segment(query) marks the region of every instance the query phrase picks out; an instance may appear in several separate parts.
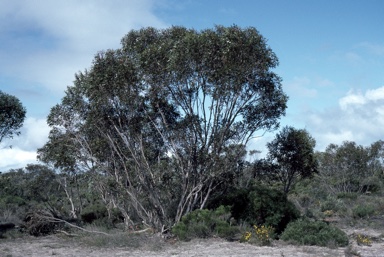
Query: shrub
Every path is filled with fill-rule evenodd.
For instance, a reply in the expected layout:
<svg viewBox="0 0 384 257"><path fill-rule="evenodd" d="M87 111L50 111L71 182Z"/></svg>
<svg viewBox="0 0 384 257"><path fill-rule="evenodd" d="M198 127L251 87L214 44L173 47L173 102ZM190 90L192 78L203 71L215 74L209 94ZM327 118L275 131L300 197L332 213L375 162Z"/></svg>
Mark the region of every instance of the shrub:
<svg viewBox="0 0 384 257"><path fill-rule="evenodd" d="M262 225L260 226L254 225L253 227L253 231L251 232L248 231L244 233L240 241L243 242L250 242L254 241L256 243L260 245L270 245L271 241L271 240L274 236L274 229L270 226L266 226Z"/></svg>
<svg viewBox="0 0 384 257"><path fill-rule="evenodd" d="M243 221L249 224L272 226L277 234L280 234L284 229L288 223L300 217L300 212L287 198L285 194L277 189L269 188L263 185L257 185L249 189L239 189L233 191L226 196L214 201L213 202L213 206L222 205L231 206L231 212L233 217L238 221Z"/></svg>
<svg viewBox="0 0 384 257"><path fill-rule="evenodd" d="M360 234L359 233L356 237L356 240L358 245L362 245L371 246L372 244L372 239L368 236Z"/></svg>
<svg viewBox="0 0 384 257"><path fill-rule="evenodd" d="M251 191L244 188L236 189L232 188L224 195L220 195L212 199L208 205L208 209L215 209L222 205L225 206L231 206L231 213L233 217L237 220L243 219L244 221L247 214L244 212L246 212L249 205L249 192Z"/></svg>
<svg viewBox="0 0 384 257"><path fill-rule="evenodd" d="M320 221L311 221L307 219L300 219L289 224L283 233L282 233L280 238L285 241L289 241L295 243L305 245L330 246L348 246L348 237L344 232L339 229L324 222Z"/></svg>
<svg viewBox="0 0 384 257"><path fill-rule="evenodd" d="M336 199L332 197L328 197L328 199L321 203L320 208L322 212L329 210L336 212L339 210L341 203Z"/></svg>
<svg viewBox="0 0 384 257"><path fill-rule="evenodd" d="M181 240L189 240L193 238L205 238L209 237L216 236L229 239L239 232L239 229L230 225L228 221L230 217L230 213L228 207L221 206L213 211L205 209L200 210L196 210L184 216L183 216L182 220L173 227L172 232Z"/></svg>
<svg viewBox="0 0 384 257"><path fill-rule="evenodd" d="M358 193L354 192L340 192L338 193L337 194L337 198L341 199L345 199L356 200L359 195Z"/></svg>
<svg viewBox="0 0 384 257"><path fill-rule="evenodd" d="M2 203L6 204L10 204L18 206L22 206L26 204L27 202L26 200L18 196L11 195L7 195L1 199Z"/></svg>
<svg viewBox="0 0 384 257"><path fill-rule="evenodd" d="M263 224L266 226L272 226L277 234L279 234L284 230L288 223L300 217L300 213L294 205L287 199L286 195L282 192L275 189L271 189L264 186L259 186L251 191L249 194L249 205L245 214L242 218L248 221L253 224L259 225Z"/></svg>
<svg viewBox="0 0 384 257"><path fill-rule="evenodd" d="M18 229L11 229L4 232L0 231L0 239L11 239L22 238L24 235L25 234Z"/></svg>
<svg viewBox="0 0 384 257"><path fill-rule="evenodd" d="M371 176L364 179L362 183L362 192L367 193L379 193L383 186L381 181L382 180L375 176Z"/></svg>
<svg viewBox="0 0 384 257"><path fill-rule="evenodd" d="M355 218L364 218L373 215L375 211L375 209L373 205L368 204L366 205L359 205L352 209L353 216Z"/></svg>
<svg viewBox="0 0 384 257"><path fill-rule="evenodd" d="M107 210L105 206L101 204L95 204L87 206L83 209L80 215L81 216L81 220L85 222L86 223L91 223L96 220L104 218L108 216Z"/></svg>

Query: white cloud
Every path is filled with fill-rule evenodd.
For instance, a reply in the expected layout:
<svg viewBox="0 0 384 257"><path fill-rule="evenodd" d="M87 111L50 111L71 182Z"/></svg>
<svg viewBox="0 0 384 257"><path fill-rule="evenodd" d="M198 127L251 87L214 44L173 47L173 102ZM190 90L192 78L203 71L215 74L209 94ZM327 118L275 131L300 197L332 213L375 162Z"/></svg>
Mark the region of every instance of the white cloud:
<svg viewBox="0 0 384 257"><path fill-rule="evenodd" d="M153 14L153 9L158 2L151 0L114 0L106 1L88 0L78 1L74 0L54 1L38 0L34 1L20 0L9 0L0 2L0 39L4 42L8 42L0 50L0 72L7 76L21 78L27 81L38 83L52 90L62 91L73 81L74 73L89 67L93 56L99 51L119 47L121 38L132 29L136 29L145 26L165 27L166 25Z"/></svg>
<svg viewBox="0 0 384 257"><path fill-rule="evenodd" d="M58 1L36 0L1 0L0 5L0 41L2 45L0 49L0 79L17 81L19 87L27 88L33 92L43 92L49 97L62 93L67 86L72 84L75 72L82 71L91 66L93 57L98 51L120 47L120 39L131 30L149 26L162 28L167 26L163 21L157 18L153 11L157 7L163 4L163 0L72 0ZM49 129L44 120L28 117L22 129L22 135L6 142L2 142L0 146L0 170L11 167L17 167L36 160L36 149L43 146L47 139ZM38 117L43 110L38 110L39 114L32 112L36 111L34 105L27 109L29 116ZM14 145L13 149L3 148L9 144ZM41 99L37 101L45 101Z"/></svg>
<svg viewBox="0 0 384 257"><path fill-rule="evenodd" d="M9 170L12 169L23 168L27 166L25 165L32 163L36 163L36 152L34 151L28 151L17 148L7 148L5 149L0 149L1 156L0 157L0 172L4 172Z"/></svg>
<svg viewBox="0 0 384 257"><path fill-rule="evenodd" d="M340 144L344 141L354 141L359 144L364 145L368 145L384 138L384 109L384 86L379 88L368 90L365 92L348 91L345 96L339 99L339 105L319 112L311 111L313 112L303 113L302 117L305 121L308 131L314 136L317 141L317 150L324 150L330 143Z"/></svg>
<svg viewBox="0 0 384 257"><path fill-rule="evenodd" d="M23 128L21 136L17 139L17 145L22 148L28 150L33 150L37 148L41 147L47 142L50 129L48 125L47 124L45 119L38 119L32 117L28 118L27 118L24 124L24 128Z"/></svg>
<svg viewBox="0 0 384 257"><path fill-rule="evenodd" d="M384 100L384 87L383 87L376 89L372 90L368 90L365 95L365 97L369 100L376 101L380 100Z"/></svg>
<svg viewBox="0 0 384 257"><path fill-rule="evenodd" d="M74 50L89 51L89 48L95 45L106 47L112 47L117 45L121 37L131 29L151 25L162 25L164 24L151 13L154 1L144 0L135 0L125 1L121 0L109 1L99 1L89 0L78 1L74 0L58 1L49 1L41 0L39 1L26 1L21 9L24 17L30 17L34 20L45 30L57 38L67 41Z"/></svg>
<svg viewBox="0 0 384 257"><path fill-rule="evenodd" d="M362 105L369 104L373 102L374 103L381 100L384 100L384 87L380 87L380 88L369 90L364 94L360 92L349 91L346 96L341 98L339 102L340 107L344 110L348 110L349 107L353 108L357 108Z"/></svg>
<svg viewBox="0 0 384 257"><path fill-rule="evenodd" d="M10 140L6 140L1 143L0 150L0 171L6 170L10 168L16 168L23 167L29 163L36 162L36 150L44 145L48 141L49 128L44 119L27 118L21 131L21 135ZM9 149L9 145L16 146Z"/></svg>
<svg viewBox="0 0 384 257"><path fill-rule="evenodd" d="M348 107L354 107L358 105L362 105L366 103L366 99L362 94L358 93L357 94L352 91L349 91L346 96L341 98L339 101L339 104L342 110L347 111L348 109Z"/></svg>

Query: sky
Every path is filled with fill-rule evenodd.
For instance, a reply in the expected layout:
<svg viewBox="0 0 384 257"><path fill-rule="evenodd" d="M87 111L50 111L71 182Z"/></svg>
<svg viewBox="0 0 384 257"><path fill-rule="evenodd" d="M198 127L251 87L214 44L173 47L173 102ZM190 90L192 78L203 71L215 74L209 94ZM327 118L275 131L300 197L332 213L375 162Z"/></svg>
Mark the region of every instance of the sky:
<svg viewBox="0 0 384 257"><path fill-rule="evenodd" d="M46 143L50 129L46 123L46 118L52 107L60 102L68 85L73 85L75 74L90 67L97 51L120 48L120 39L131 30L150 26L161 29L175 25L201 30L219 25L230 26L234 24L244 28L254 27L267 39L267 43L279 58L279 65L274 71L282 78L283 89L289 97L287 112L280 120L281 126L292 126L299 129L306 129L317 142L316 151L324 151L329 144L341 144L345 141L353 141L360 145L367 146L384 138L384 1L380 0L235 0L68 0L64 1L48 0L0 0L0 90L17 97L27 109L27 115L20 136L0 143L0 171L24 167L30 163L36 163L36 150ZM274 139L276 131L255 139L249 144L249 149L265 151L265 144Z"/></svg>

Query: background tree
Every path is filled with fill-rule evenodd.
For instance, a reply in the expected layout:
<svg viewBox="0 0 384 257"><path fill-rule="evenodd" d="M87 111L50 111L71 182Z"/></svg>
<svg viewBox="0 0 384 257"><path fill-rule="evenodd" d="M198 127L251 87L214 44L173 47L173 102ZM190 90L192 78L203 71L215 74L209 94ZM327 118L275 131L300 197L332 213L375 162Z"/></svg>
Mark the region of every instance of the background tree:
<svg viewBox="0 0 384 257"><path fill-rule="evenodd" d="M278 133L273 141L267 144L268 152L266 159L257 162L257 169L261 175L270 177L273 181L277 181L281 183L285 193L289 192L291 188L298 179L305 178L317 173L317 161L315 157L314 149L316 142L305 129L296 129L292 127L286 126Z"/></svg>
<svg viewBox="0 0 384 257"><path fill-rule="evenodd" d="M354 142L346 141L342 145L330 144L323 153L319 153L320 177L323 183L332 194L356 192L360 193L373 191L381 188L382 165L384 145L382 141L375 142L370 147L365 147L358 145Z"/></svg>
<svg viewBox="0 0 384 257"><path fill-rule="evenodd" d="M22 105L18 98L0 91L0 143L6 138L13 138L14 135L19 135L20 133L18 130L21 128L26 114L26 109Z"/></svg>
<svg viewBox="0 0 384 257"><path fill-rule="evenodd" d="M197 208L204 208L213 191L225 182L222 175L236 170L238 165L226 165L231 160L240 160L244 155L244 147L258 131L273 130L278 127L278 119L285 113L287 97L282 90L280 79L271 69L277 67L278 59L255 28L242 29L236 26L226 27L218 26L199 32L181 27L159 30L149 28L130 32L122 41L121 49L105 51L97 55L90 70L76 75L75 85L68 88L62 102L51 110L48 121L52 129L48 143L39 151L40 159L52 163L64 170L73 170L93 173L92 178L106 201L120 209L127 220L137 217L156 228L171 225L185 214Z"/></svg>
<svg viewBox="0 0 384 257"><path fill-rule="evenodd" d="M58 176L54 171L43 165L29 164L24 169L10 170L1 174L0 175L0 220L8 215L9 217L14 219L14 221L20 222L28 211L35 210L44 209L57 216L64 216L67 208L68 209L62 200L64 197L64 192L58 182Z"/></svg>

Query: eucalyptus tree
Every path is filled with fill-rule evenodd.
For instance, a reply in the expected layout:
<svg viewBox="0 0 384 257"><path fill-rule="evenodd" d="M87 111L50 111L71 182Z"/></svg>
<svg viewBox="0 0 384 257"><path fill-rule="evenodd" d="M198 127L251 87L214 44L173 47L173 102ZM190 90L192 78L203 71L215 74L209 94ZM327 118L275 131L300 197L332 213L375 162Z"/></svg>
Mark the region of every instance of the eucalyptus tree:
<svg viewBox="0 0 384 257"><path fill-rule="evenodd" d="M244 157L245 145L259 133L276 129L279 124L278 119L285 114L287 97L282 88L280 78L272 71L278 64L278 59L258 31L254 28L246 28L217 26L212 29L200 31L178 27L161 30L150 28L130 31L121 41L121 48L98 53L90 69L77 75L73 86L69 87L61 103L52 108L47 121L52 128L48 142L39 152L40 159L54 164L64 170L84 171L92 174L93 183L97 187L106 203L121 210L127 221L136 216L157 229L167 227L180 220L183 215L197 208L204 208L213 191L225 182L222 175L237 171L235 162Z"/></svg>
<svg viewBox="0 0 384 257"><path fill-rule="evenodd" d="M23 106L18 98L14 96L5 93L0 90L0 143L7 138L13 138L14 135L19 135L20 133L19 129L22 127L26 114L26 110Z"/></svg>
<svg viewBox="0 0 384 257"><path fill-rule="evenodd" d="M329 191L334 194L355 192L360 193L369 192L379 190L382 186L383 167L384 145L383 141L378 141L367 147L362 146L350 141L344 141L341 145L331 144L326 148L324 152L319 153L318 157L320 166L319 170L320 178L323 183Z"/></svg>
<svg viewBox="0 0 384 257"><path fill-rule="evenodd" d="M267 144L268 152L266 159L258 162L260 171L263 173L262 175L272 178L272 181L277 181L282 184L282 190L287 194L295 183L300 179L309 177L318 172L318 164L315 155L314 150L316 142L314 138L304 129L297 129L293 127L286 126L278 133L273 141Z"/></svg>

